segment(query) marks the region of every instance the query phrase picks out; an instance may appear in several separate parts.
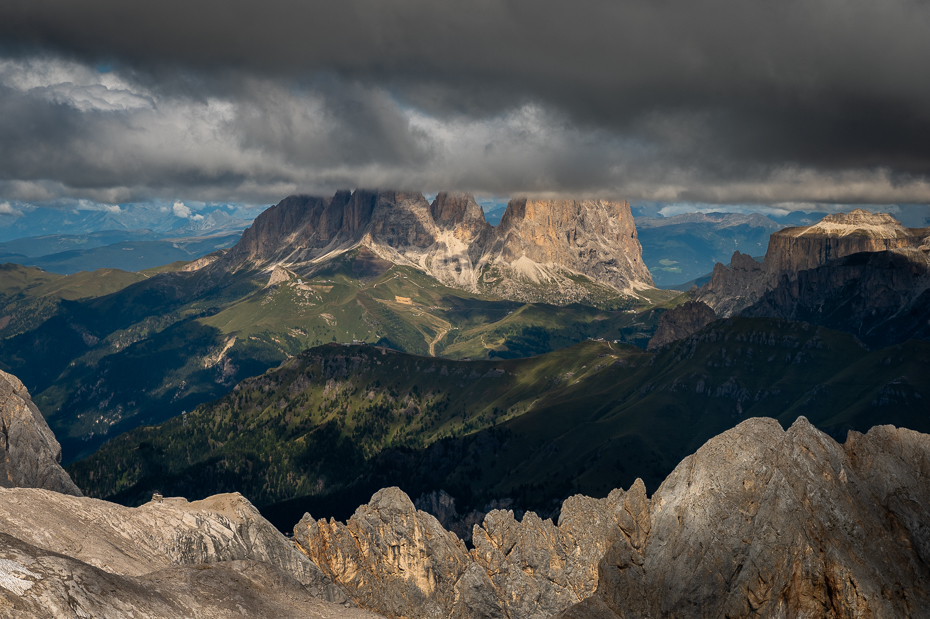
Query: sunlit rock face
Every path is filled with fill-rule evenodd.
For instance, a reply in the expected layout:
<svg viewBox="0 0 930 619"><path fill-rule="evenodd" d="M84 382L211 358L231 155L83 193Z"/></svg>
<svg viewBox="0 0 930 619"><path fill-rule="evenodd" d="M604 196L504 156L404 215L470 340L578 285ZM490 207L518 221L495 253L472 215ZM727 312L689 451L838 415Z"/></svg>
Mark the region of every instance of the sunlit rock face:
<svg viewBox="0 0 930 619"><path fill-rule="evenodd" d="M890 426L875 427L865 435L852 432L842 446L801 418L787 431L769 419L752 419L713 439L681 463L650 499L645 541L620 534L601 563L597 594L561 614L565 618L600 617L818 617L843 618L928 616L930 606L930 436Z"/></svg>
<svg viewBox="0 0 930 619"><path fill-rule="evenodd" d="M728 267L718 263L709 282L703 287L692 292L693 298L710 306L720 318L739 315L800 320L854 333L870 344L883 345L930 336L928 301L930 297L928 281L930 244L927 240L930 229L906 228L890 215L857 209L848 214L830 215L810 226L787 228L772 234L764 261L760 264L736 251Z"/></svg>
<svg viewBox="0 0 930 619"><path fill-rule="evenodd" d="M642 259L642 250L628 203L602 200L534 200L522 198L510 202L481 259L482 266L497 272L483 278L482 283L505 297L530 300L546 295L545 288L551 286L573 301L585 295L571 274L582 274L595 283L629 294L635 294L637 290L652 287L653 281Z"/></svg>
<svg viewBox="0 0 930 619"><path fill-rule="evenodd" d="M511 200L498 228L486 223L482 209L469 194L439 193L431 204L418 192L357 190L353 193L340 192L331 198L292 196L262 213L217 265L230 271L245 268L270 269L277 265L300 270L360 246L391 263L417 267L448 286L520 300L568 303L606 294L635 294L637 290L652 287L652 279L645 265L628 203L597 200Z"/></svg>
<svg viewBox="0 0 930 619"><path fill-rule="evenodd" d="M493 510L473 530L474 547L470 552L454 534L447 532L431 514L417 510L408 496L395 487L376 492L368 504L360 507L346 523L313 519L309 514L294 528L295 539L324 572L342 587L359 606L392 617L514 617L544 619L593 594L597 583L597 563L607 550L613 532L624 526L636 537L636 522L644 517L642 509L647 504L644 487L640 481L628 492L616 489L605 500L576 496L564 502L558 525L529 513L518 523L512 511Z"/></svg>
<svg viewBox="0 0 930 619"><path fill-rule="evenodd" d="M19 487L30 488L40 488L77 496L82 494L61 466L61 448L41 413L33 402L26 388L18 378L0 370L0 450L0 487L11 488Z"/></svg>
<svg viewBox="0 0 930 619"><path fill-rule="evenodd" d="M796 272L816 267L832 260L856 253L885 251L905 247L917 247L926 234L923 229L912 229L904 226L888 213L872 213L859 208L849 213L841 213L825 216L821 221L809 226L786 228L771 235L765 261L765 270L771 273Z"/></svg>

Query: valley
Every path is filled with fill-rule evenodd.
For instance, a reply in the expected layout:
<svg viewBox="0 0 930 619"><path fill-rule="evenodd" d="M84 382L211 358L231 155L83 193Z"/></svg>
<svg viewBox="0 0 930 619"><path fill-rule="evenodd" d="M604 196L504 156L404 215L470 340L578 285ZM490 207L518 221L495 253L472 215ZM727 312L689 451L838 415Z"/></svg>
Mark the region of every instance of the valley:
<svg viewBox="0 0 930 619"><path fill-rule="evenodd" d="M712 323L691 337L650 353L631 345L592 340L529 359L464 361L410 355L378 347L332 344L305 351L265 374L240 383L225 397L157 427L140 428L107 443L94 455L68 467L72 477L91 495L135 506L157 491L195 498L237 489L282 526L304 512L346 518L362 498L389 483L401 486L411 496L445 489L464 510L479 509L494 498L509 497L516 507L546 513L574 492L599 497L640 477L653 488L684 458L709 438L750 417L772 417L789 426L801 414L836 439L882 422L928 432L926 378L930 373L930 344L918 342L871 352L846 333L780 320L737 318Z"/></svg>
<svg viewBox="0 0 930 619"><path fill-rule="evenodd" d="M311 346L332 342L368 342L419 354L471 359L520 357L544 353L594 336L646 345L663 308L673 305L679 293L647 290L633 297L573 274L573 285L599 291L590 304L553 305L508 299L488 293L449 287L409 264L394 264L361 245L304 267L275 266L266 270L245 265L223 251L191 263L179 263L133 273L114 269L58 276L37 269L9 265L0 315L4 339L0 344L0 367L21 375L64 446L66 462L90 454L104 441L135 426L160 422L220 396L245 377L256 375Z"/></svg>

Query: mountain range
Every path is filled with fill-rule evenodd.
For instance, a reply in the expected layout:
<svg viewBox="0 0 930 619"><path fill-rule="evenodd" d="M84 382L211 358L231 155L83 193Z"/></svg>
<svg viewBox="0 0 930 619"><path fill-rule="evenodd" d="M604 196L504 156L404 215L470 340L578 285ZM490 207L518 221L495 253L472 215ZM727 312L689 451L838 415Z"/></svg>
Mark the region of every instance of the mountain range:
<svg viewBox="0 0 930 619"><path fill-rule="evenodd" d="M762 264L740 251L701 288L686 294L658 291L648 278L629 204L594 200L512 200L494 228L471 196L359 190L328 197L292 196L259 216L234 247L193 260L132 273L112 270L63 276L17 265L3 265L0 360L20 378L1 373L0 607L19 616L299 616L476 617L922 616L928 612L928 434L930 347L926 333L928 229L907 228L890 216L854 211L771 234Z"/></svg>
<svg viewBox="0 0 930 619"><path fill-rule="evenodd" d="M430 204L419 193L355 191L338 193L331 198L291 197L262 213L231 250L215 252L193 262L133 273L102 271L57 279L42 271L10 266L0 314L0 361L28 385L62 443L66 461L91 453L101 442L138 425L160 422L222 395L245 377L256 375L309 347L333 341L364 341L410 352L463 358L514 357L539 354L593 337L647 344L663 307L678 294L653 289L641 259L633 222L626 203L513 200L498 228L489 227L471 196L440 194Z"/></svg>
<svg viewBox="0 0 930 619"><path fill-rule="evenodd" d="M47 489L49 476L36 476L38 464L59 484L67 476L54 461L55 446L41 417L22 412L35 409L16 378L0 374L0 383L14 390L0 406L0 416L27 439L12 450L0 443L8 474L0 493L0 607L12 616L34 618L70 616L171 618L197 616L219 618L248 616L366 618L386 617L527 618L697 617L708 616L863 617L922 616L930 611L928 556L930 436L886 425L848 434L841 445L800 417L786 430L773 419L752 418L711 439L678 465L650 496L641 479L600 499L577 495L562 502L557 523L529 511L518 518L511 509L493 509L471 527L472 549L396 487L380 489L344 523L304 514L293 526L292 540L275 530L241 494L220 494L197 502L157 494L137 509ZM440 516L453 505L442 499L432 504ZM24 447L39 458L15 457Z"/></svg>
<svg viewBox="0 0 930 619"><path fill-rule="evenodd" d="M629 203L598 200L531 200L526 198L511 200L498 226L492 228L472 196L439 193L431 204L418 192L361 191L337 193L331 198L293 196L264 212L243 236L242 241L219 261L231 272L244 268L265 269L278 264L297 272L312 271L315 265L349 249L363 247L389 263L417 268L447 286L525 302L547 302L563 305L572 302L596 302L620 294L636 296L637 291L655 288L643 260Z"/></svg>

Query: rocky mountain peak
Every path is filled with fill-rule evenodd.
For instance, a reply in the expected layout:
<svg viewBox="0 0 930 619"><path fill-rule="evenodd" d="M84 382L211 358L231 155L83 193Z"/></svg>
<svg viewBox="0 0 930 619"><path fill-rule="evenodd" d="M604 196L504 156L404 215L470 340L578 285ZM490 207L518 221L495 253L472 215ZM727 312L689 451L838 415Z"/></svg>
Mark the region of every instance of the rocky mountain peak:
<svg viewBox="0 0 930 619"><path fill-rule="evenodd" d="M292 196L258 216L237 245L216 263L219 269L261 268L269 271L278 264L297 272L363 244L382 259L419 268L447 285L469 290L493 292L505 298L562 303L582 300L596 288L600 294L634 293L638 289L652 287L652 279L644 264L629 203L600 200L535 200L524 198L512 200L497 229L486 222L481 208L470 194L439 193L431 204L418 191L339 191L331 198ZM578 284L578 275L586 277L590 283Z"/></svg>
<svg viewBox="0 0 930 619"><path fill-rule="evenodd" d="M793 319L800 318L800 314L780 312L777 306L784 301L794 302L803 291L799 289L799 278L811 280L800 274L820 269L840 269L842 273L824 272L815 278L828 287L847 284L853 277L863 281L875 280L875 272L867 276L858 262L840 264L840 260L853 255L907 250L921 247L929 230L905 227L888 213L871 213L863 209L856 209L848 213L831 214L811 225L785 228L771 234L766 255L761 267L738 252L734 255L729 269L721 264L716 265L710 282L693 294L695 298L708 304L721 317L735 315L757 303L766 295L770 296L765 314ZM906 288L914 277L893 278L883 285L896 289ZM779 286L785 286L777 302L769 293ZM821 297L829 292L818 293L808 289L817 297L822 311L825 306ZM924 260L910 260L922 273ZM812 298L810 306L818 306L818 301ZM805 316L809 321L817 316ZM763 315L757 311L751 315Z"/></svg>
<svg viewBox="0 0 930 619"><path fill-rule="evenodd" d="M930 436L888 426L874 427L866 436L852 432L842 446L801 417L786 431L772 419L751 419L711 440L681 463L652 497L649 534L640 552L620 537L601 563L597 594L565 612L561 617L701 616L868 617L919 616L930 612L928 556L930 549L923 531L929 521L926 475L930 461ZM727 574L723 581L709 575Z"/></svg>
<svg viewBox="0 0 930 619"><path fill-rule="evenodd" d="M430 213L435 223L442 228L448 228L468 222L485 222L484 212L471 194L452 194L445 192L439 192L430 207Z"/></svg>
<svg viewBox="0 0 930 619"><path fill-rule="evenodd" d="M508 510L492 510L474 530L471 551L396 488L379 491L345 523L318 521L307 515L295 528L295 538L316 564L360 606L392 617L521 618L704 617L875 617L924 616L930 613L930 548L925 531L929 525L930 436L890 426L874 427L866 435L851 432L841 445L800 416L786 431L775 419L753 418L716 437L681 462L651 497L640 479L627 490L617 489L601 500L576 495L564 501L557 525L528 511L520 521Z"/></svg>
<svg viewBox="0 0 930 619"><path fill-rule="evenodd" d="M862 209L856 209L851 212L828 215L818 222L809 226L786 228L771 235L764 263L766 271L771 274L794 273L819 266L829 261L855 253L884 251L917 245L922 231L905 227L888 213L871 213Z"/></svg>

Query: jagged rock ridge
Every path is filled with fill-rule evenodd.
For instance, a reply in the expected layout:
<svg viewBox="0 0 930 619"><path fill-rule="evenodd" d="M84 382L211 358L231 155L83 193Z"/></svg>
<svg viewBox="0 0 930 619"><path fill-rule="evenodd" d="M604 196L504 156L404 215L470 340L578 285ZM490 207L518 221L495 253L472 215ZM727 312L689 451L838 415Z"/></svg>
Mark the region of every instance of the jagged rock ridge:
<svg viewBox="0 0 930 619"><path fill-rule="evenodd" d="M330 198L292 196L261 214L238 243L217 262L223 269L272 268L278 264L297 271L361 245L390 262L419 268L447 285L473 291L484 291L519 300L542 300L564 303L585 299L594 294L635 294L635 290L652 287L652 280L642 258L629 203L598 200L533 200L513 199L497 229L486 222L482 210L471 195L440 193L431 204L417 192L358 190L352 193L343 191ZM590 281L578 282L579 274Z"/></svg>
<svg viewBox="0 0 930 619"><path fill-rule="evenodd" d="M26 388L18 378L0 370L0 487L42 488L80 497L81 493L61 466L61 447L38 408L32 401Z"/></svg>
<svg viewBox="0 0 930 619"><path fill-rule="evenodd" d="M327 574L342 585L359 606L393 617L518 617L528 619L543 619L593 594L597 582L597 561L606 552L614 529L625 529L638 540L643 534L636 523L643 519L642 509L646 502L645 488L640 481L627 492L615 490L605 500L576 496L564 502L558 526L529 512L517 523L511 510L495 510L487 514L482 525L475 525L472 535L474 548L469 552L457 536L445 530L432 515L416 509L408 497L396 487L376 492L369 504L359 508L346 524L305 517L293 530L298 543Z"/></svg>
<svg viewBox="0 0 930 619"><path fill-rule="evenodd" d="M509 512L493 511L473 532L475 547L470 553L429 514L417 512L406 495L394 488L379 492L345 524L304 518L294 530L302 548L362 606L392 617L545 617L559 610L563 618L730 617L930 617L930 436L890 426L875 427L864 435L852 432L841 446L800 417L787 432L774 419L754 418L715 438L683 461L650 499L639 481L627 492L615 491L601 501L578 496L566 501L558 527L529 513L518 523ZM599 560L596 591L590 562Z"/></svg>

